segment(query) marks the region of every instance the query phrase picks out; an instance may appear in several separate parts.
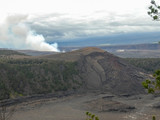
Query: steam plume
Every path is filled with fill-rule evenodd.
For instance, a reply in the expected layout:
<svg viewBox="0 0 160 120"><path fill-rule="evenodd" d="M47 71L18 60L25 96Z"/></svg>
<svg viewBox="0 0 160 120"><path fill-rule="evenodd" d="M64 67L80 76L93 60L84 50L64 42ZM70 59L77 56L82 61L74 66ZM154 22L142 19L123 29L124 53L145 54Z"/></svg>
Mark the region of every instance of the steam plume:
<svg viewBox="0 0 160 120"><path fill-rule="evenodd" d="M35 31L30 29L25 23L25 20L26 22L28 16L26 15L11 15L13 16L8 16L3 23L0 24L0 47L5 48L23 49L29 49L43 51L52 51L59 52L58 48L58 44L57 43L51 44L47 44L49 43L45 42L45 38L41 35L37 34Z"/></svg>

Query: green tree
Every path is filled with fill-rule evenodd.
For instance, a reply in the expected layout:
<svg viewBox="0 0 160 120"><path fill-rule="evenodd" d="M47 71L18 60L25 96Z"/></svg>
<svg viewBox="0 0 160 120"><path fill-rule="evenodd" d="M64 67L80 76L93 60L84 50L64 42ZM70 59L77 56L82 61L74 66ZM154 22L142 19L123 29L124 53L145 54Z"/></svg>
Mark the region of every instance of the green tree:
<svg viewBox="0 0 160 120"><path fill-rule="evenodd" d="M148 90L148 93L152 93L159 92L160 90L160 70L157 70L153 75L154 79L155 78L152 82L152 80L147 80L143 82L142 81L142 85L144 86L144 88ZM160 7L156 2L155 0L151 0L151 4L149 8L148 14L154 19L152 20L160 20Z"/></svg>
<svg viewBox="0 0 160 120"><path fill-rule="evenodd" d="M154 20L160 20L160 7L156 2L155 0L151 0L151 6L150 4L148 13L153 19Z"/></svg>
<svg viewBox="0 0 160 120"><path fill-rule="evenodd" d="M157 90L159 93L160 89L160 70L157 70L153 75L153 77L156 79L154 81L148 80L147 80L142 83L145 89L146 88L148 91L148 93L155 93ZM150 5L148 13L153 19L154 20L160 20L160 5L157 4L155 0L151 0L151 7ZM160 42L159 43L160 45Z"/></svg>
<svg viewBox="0 0 160 120"><path fill-rule="evenodd" d="M147 92L152 94L155 93L159 93L160 91L160 70L158 70L153 74L154 80L147 80L142 82L143 87L149 91ZM156 120L156 117L154 116L153 115L152 120Z"/></svg>
<svg viewBox="0 0 160 120"><path fill-rule="evenodd" d="M99 118L93 114L89 112L86 112L86 116L87 116L86 120L99 120Z"/></svg>
<svg viewBox="0 0 160 120"><path fill-rule="evenodd" d="M160 70L158 70L153 74L154 80L147 80L143 82L142 83L143 87L148 90L148 93L151 93L160 92ZM150 5L148 13L153 19L153 20L158 21L160 20L160 7L156 2L155 0L151 0L151 7ZM153 115L152 120L156 120L156 117L154 116Z"/></svg>
<svg viewBox="0 0 160 120"><path fill-rule="evenodd" d="M154 116L153 115L152 120L156 120L156 117Z"/></svg>
<svg viewBox="0 0 160 120"><path fill-rule="evenodd" d="M155 93L160 92L160 70L158 70L153 74L154 80L147 80L142 82L143 87L148 90L148 93Z"/></svg>

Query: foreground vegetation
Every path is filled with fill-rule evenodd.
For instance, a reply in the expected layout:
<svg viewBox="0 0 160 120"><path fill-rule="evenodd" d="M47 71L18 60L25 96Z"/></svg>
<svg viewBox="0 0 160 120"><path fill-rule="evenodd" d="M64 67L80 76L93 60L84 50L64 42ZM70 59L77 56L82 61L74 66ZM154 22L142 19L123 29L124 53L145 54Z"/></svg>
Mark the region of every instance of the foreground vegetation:
<svg viewBox="0 0 160 120"><path fill-rule="evenodd" d="M89 112L86 112L86 116L87 116L86 120L99 120L98 116L96 116L93 114Z"/></svg>

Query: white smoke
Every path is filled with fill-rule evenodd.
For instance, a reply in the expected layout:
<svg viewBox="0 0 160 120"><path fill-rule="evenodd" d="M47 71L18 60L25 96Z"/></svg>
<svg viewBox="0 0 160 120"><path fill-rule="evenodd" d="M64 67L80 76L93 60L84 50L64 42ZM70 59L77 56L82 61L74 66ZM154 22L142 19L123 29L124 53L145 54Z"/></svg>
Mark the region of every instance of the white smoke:
<svg viewBox="0 0 160 120"><path fill-rule="evenodd" d="M26 15L11 15L13 16L9 16L3 21L5 22L0 23L0 47L5 48L23 49L29 49L43 51L52 51L59 52L58 48L58 44L57 43L51 44L47 43L42 35L37 34L35 31L30 29L25 23L25 20L26 22L28 16Z"/></svg>

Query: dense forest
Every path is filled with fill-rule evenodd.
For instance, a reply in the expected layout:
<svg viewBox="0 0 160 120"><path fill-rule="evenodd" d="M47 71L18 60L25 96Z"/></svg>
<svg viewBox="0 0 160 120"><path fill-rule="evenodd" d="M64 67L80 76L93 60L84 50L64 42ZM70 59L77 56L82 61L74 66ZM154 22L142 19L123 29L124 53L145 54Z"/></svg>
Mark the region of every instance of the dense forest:
<svg viewBox="0 0 160 120"><path fill-rule="evenodd" d="M8 98L12 98L20 96L25 96L34 94L38 94L53 93L56 91L63 91L70 90L78 88L81 84L80 82L75 80L73 76L78 74L78 70L76 68L76 62L72 62L56 61L44 59L13 59L1 58L0 61L0 95L1 93L0 99Z"/></svg>

